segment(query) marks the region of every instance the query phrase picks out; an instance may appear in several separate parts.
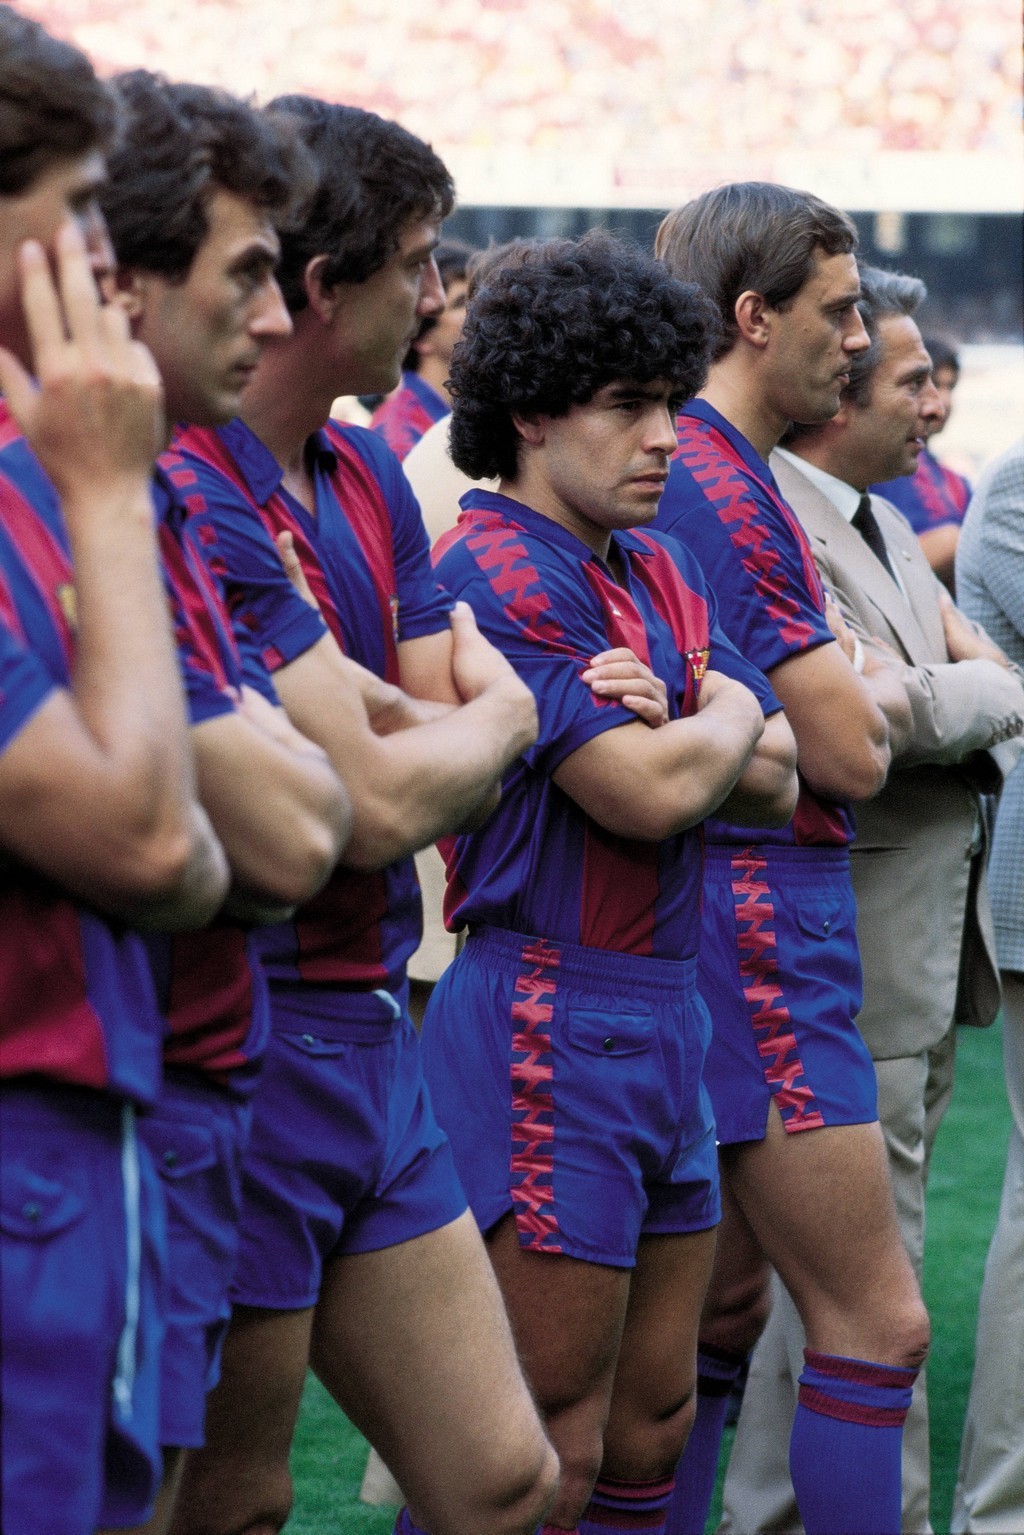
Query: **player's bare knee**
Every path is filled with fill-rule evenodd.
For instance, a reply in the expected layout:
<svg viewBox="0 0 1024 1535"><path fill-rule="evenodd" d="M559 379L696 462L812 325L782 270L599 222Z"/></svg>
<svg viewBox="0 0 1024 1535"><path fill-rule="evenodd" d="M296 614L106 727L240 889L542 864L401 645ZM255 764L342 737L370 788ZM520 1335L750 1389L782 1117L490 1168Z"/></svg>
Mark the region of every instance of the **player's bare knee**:
<svg viewBox="0 0 1024 1535"><path fill-rule="evenodd" d="M700 1344L744 1358L753 1349L764 1330L771 1310L770 1283L766 1275L759 1273L727 1286L706 1302L700 1328Z"/></svg>
<svg viewBox="0 0 1024 1535"><path fill-rule="evenodd" d="M240 1495L233 1499L224 1497L224 1487L213 1489L211 1498L204 1497L200 1488L186 1489L186 1494L179 1502L171 1528L171 1535L278 1535L287 1521L293 1502L293 1485L288 1469L263 1475L255 1483L241 1480L235 1483Z"/></svg>
<svg viewBox="0 0 1024 1535"><path fill-rule="evenodd" d="M452 1498L450 1487L441 1507L425 1510L431 1535L532 1535L547 1513L559 1488L559 1461L550 1444L540 1437L536 1448L483 1487L477 1482L469 1499Z"/></svg>
<svg viewBox="0 0 1024 1535"><path fill-rule="evenodd" d="M930 1320L924 1303L919 1298L915 1304L908 1307L902 1321L899 1347L901 1356L898 1362L907 1368L919 1369L925 1362L930 1347Z"/></svg>

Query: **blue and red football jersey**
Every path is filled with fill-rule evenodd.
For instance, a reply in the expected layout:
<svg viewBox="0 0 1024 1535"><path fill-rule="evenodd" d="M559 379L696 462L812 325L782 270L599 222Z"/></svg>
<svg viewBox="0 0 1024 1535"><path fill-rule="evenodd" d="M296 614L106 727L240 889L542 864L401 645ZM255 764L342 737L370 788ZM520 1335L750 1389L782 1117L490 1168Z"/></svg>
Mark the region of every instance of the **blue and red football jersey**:
<svg viewBox="0 0 1024 1535"><path fill-rule="evenodd" d="M154 1101L159 1088L163 1029L142 938L63 893L59 886L20 864L6 862L0 881L0 1078L37 1075L64 1083L104 1090L143 1104ZM0 752L7 748L54 689L69 688L75 648L74 579L55 491L36 460L5 415L0 427L6 445L0 453Z"/></svg>
<svg viewBox="0 0 1024 1535"><path fill-rule="evenodd" d="M398 388L379 405L370 420L370 428L381 436L401 462L430 427L449 412L450 406L439 393L416 373L404 371Z"/></svg>
<svg viewBox="0 0 1024 1535"><path fill-rule="evenodd" d="M164 1064L203 1072L241 1096L253 1089L269 1031L269 1003L255 930L224 916L201 931L176 934L147 934L146 941L160 1005L168 1024ZM256 686L269 701L277 702L272 683L248 635L235 637L221 584L204 556L209 543L192 472L175 451L163 454L154 473L153 494L160 548L190 721L193 726L234 711L243 683ZM186 493L192 496L191 510L183 503Z"/></svg>
<svg viewBox="0 0 1024 1535"><path fill-rule="evenodd" d="M394 455L373 432L332 422L310 439L309 456L315 487L314 517L283 486L281 468L264 444L239 420L217 430L191 428L180 434L176 444L195 477L216 542L210 550L224 573L235 624L253 636L271 672L290 662L324 632L324 619L340 648L363 666L391 682L399 681L398 644L447 629L450 600L439 588L431 570L427 540L415 498ZM412 859L402 859L382 871L367 873L338 866L325 888L289 922L261 932L261 954L271 982L285 985L303 981L357 989L402 986L406 961L418 945L421 928L421 902ZM284 571L273 539L284 529L292 533L297 554L323 618L298 597Z"/></svg>
<svg viewBox="0 0 1024 1535"><path fill-rule="evenodd" d="M825 618L823 590L807 537L796 517L783 498L768 467L745 438L705 400L691 400L676 420L678 445L654 527L675 537L694 552L717 598L720 626L738 650L764 674L791 657L834 640ZM853 823L848 805L816 795L801 777L798 805L792 822L778 830L738 827L712 818L705 824L708 840L717 843L844 846L852 839Z"/></svg>
<svg viewBox="0 0 1024 1535"><path fill-rule="evenodd" d="M504 495L475 490L463 497L460 522L436 546L437 571L449 592L471 603L482 631L502 651L535 695L540 723L539 739L506 773L500 806L480 830L445 842L449 877L445 918L450 927L481 923L554 941L676 960L696 954L700 926L701 832L695 827L659 843L630 839L607 832L554 783L552 774L567 757L601 732L637 721L630 709L594 694L580 678L593 656L612 647L627 646L667 684L671 718L687 717L697 712L701 682L709 666L747 684L769 714L780 707L764 677L738 654L717 626L714 602L695 559L672 540L639 529L612 535L626 583L617 583L606 564L568 530Z"/></svg>
<svg viewBox="0 0 1024 1535"><path fill-rule="evenodd" d="M963 520L970 497L970 485L966 479L944 465L925 448L920 454L914 474L871 486L871 490L888 500L905 516L916 533L920 534L945 525L959 526Z"/></svg>

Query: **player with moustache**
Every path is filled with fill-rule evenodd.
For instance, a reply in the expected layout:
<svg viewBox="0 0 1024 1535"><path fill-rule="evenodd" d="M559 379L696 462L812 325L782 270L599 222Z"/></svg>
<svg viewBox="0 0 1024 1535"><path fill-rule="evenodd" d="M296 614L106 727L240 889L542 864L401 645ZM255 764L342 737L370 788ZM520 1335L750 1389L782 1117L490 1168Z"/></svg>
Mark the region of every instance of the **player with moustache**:
<svg viewBox="0 0 1024 1535"><path fill-rule="evenodd" d="M132 341L123 311L108 304L112 256L96 200L116 126L115 102L82 54L0 5L0 650L0 1128L0 1262L2 1266L2 1508L7 1535L78 1535L148 1517L160 1476L158 1407L163 1235L161 1191L137 1121L158 1095L163 1027L138 926L198 927L213 915L225 895L227 864L195 796L194 768L148 490L164 423L159 376L146 349Z"/></svg>
<svg viewBox="0 0 1024 1535"><path fill-rule="evenodd" d="M209 928L183 937L151 935L148 945L160 1004L167 1021L164 1089L141 1129L163 1180L168 1211L169 1280L161 1368L161 1436L165 1482L149 1532L166 1529L185 1452L203 1444L206 1395L218 1378L220 1349L230 1310L227 1293L237 1254L242 1156L269 1026L269 999L254 925L279 920L324 885L341 851L351 820L347 797L324 752L290 726L251 635L234 632L219 579L207 558L213 542L190 473L172 450L158 459L153 494L196 759L199 795L227 854L233 882L224 911ZM265 344L290 333L291 325L274 273L280 247L274 224L294 215L309 179L304 152L288 127L225 93L136 71L115 80L123 125L100 199L118 261L118 299L160 369L169 419L211 426L232 419ZM314 646L324 629L311 612L303 642Z"/></svg>
<svg viewBox="0 0 1024 1535"><path fill-rule="evenodd" d="M271 993L271 1039L244 1170L242 1240L220 1382L209 1400L206 1448L190 1459L173 1528L181 1535L283 1526L292 1500L288 1455L308 1363L393 1469L423 1525L437 1535L522 1535L536 1526L554 1489L557 1466L520 1371L498 1290L422 1079L418 1039L408 1016L405 962L419 940L419 902L411 852L493 806L501 773L536 734L536 714L530 692L435 583L419 512L396 458L376 434L328 419L337 395L389 390L420 321L444 303L432 255L453 191L446 169L421 140L371 114L298 96L273 104L294 118L315 165L310 212L282 232L281 281L293 332L268 344L243 397L241 416L226 427L183 430L176 443L205 506L237 620L255 638L293 725L325 749L351 794L354 822L342 864L317 898L260 937ZM297 654L294 638L320 619L282 569L278 540L291 552L330 633Z"/></svg>
<svg viewBox="0 0 1024 1535"><path fill-rule="evenodd" d="M521 1357L562 1463L562 1486L543 1530L664 1529L674 1467L692 1416L697 1322L711 1264L719 1208L713 1122L700 1075L709 1023L695 986L702 868L700 821L723 806L752 821L783 825L796 803L795 743L771 689L720 633L713 599L694 559L672 541L647 532L665 485L677 404L703 381L713 316L697 291L672 280L658 262L602 234L537 244L490 271L472 303L452 368L452 458L472 479L499 477L498 491L470 490L458 526L437 544L437 575L463 599L536 696L541 735L505 775L501 803L480 827L448 842L447 923L470 928L465 948L435 987L424 1021L424 1058L431 1089L505 1297ZM654 729L587 685L592 655L628 646L667 686L666 717Z"/></svg>
<svg viewBox="0 0 1024 1535"><path fill-rule="evenodd" d="M697 1421L680 1470L670 1531L703 1530L714 1480L728 1391L764 1323L759 1254L769 1257L801 1313L808 1344L789 1449L794 1487L808 1535L839 1531L899 1531L901 1430L928 1342L927 1314L899 1231L880 1126L873 1063L854 1022L862 997L850 868L851 804L876 794L911 722L907 693L887 661L863 649L852 661L833 637L844 628L834 606L828 610L809 544L767 463L789 421L822 422L835 415L854 360L869 344L860 313L855 229L848 217L809 194L763 182L720 186L666 216L655 247L676 276L699 283L715 303L723 329L705 388L678 416L676 450L656 526L688 543L716 592L723 628L740 650L764 670L786 710L797 741L801 791L794 819L767 835L728 815L708 820L700 985L714 1022L706 1072L718 1128L725 1209L716 1265L702 1324Z"/></svg>

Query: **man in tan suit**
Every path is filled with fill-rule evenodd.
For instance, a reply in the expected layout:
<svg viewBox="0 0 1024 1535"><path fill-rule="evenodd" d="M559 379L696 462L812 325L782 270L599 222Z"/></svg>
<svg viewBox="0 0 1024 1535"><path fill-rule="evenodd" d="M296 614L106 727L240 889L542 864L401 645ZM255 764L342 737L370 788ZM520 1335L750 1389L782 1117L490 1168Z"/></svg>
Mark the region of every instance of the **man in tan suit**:
<svg viewBox="0 0 1024 1535"><path fill-rule="evenodd" d="M878 641L899 657L913 715L913 730L878 797L857 805L852 867L864 977L864 1005L857 1021L877 1065L880 1110L902 1231L919 1274L922 1259L925 1183L930 1150L952 1088L955 1023L989 1024L999 1008L999 990L983 869L984 844L978 794L997 786L1000 776L988 749L1020 734L1024 721L1024 685L1001 651L959 613L923 558L909 524L887 501L864 493L869 484L913 472L937 398L919 331L912 317L926 290L917 279L863 268L861 310L872 346L853 360L838 415L824 425L792 428L770 461L781 491L807 530L822 578L840 605L849 630L838 637L855 663ZM804 1346L798 1317L777 1283L772 1319L755 1353L725 1490L724 1530L743 1533L800 1530L785 1454ZM927 1412L922 1374L904 1436L903 1530L918 1535L930 1529Z"/></svg>

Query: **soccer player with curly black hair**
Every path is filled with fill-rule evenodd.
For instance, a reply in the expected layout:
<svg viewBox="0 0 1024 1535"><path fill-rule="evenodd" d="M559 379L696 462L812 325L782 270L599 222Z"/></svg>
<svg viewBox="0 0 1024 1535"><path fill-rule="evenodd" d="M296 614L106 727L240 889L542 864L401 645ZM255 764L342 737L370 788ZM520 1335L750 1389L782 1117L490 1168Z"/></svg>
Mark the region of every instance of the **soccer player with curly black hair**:
<svg viewBox="0 0 1024 1535"><path fill-rule="evenodd" d="M770 688L718 631L713 598L692 558L675 542L641 530L655 517L674 443L674 408L702 385L715 320L697 289L675 281L658 262L602 233L526 247L490 274L472 304L452 368L452 458L471 477L499 476L498 492L469 491L458 527L438 543L438 574L453 595L470 600L482 629L532 689L540 718L540 739L505 774L501 804L481 827L448 843L447 921L471 932L465 949L436 987L424 1024L424 1058L432 1095L504 1293L521 1356L562 1463L562 1487L544 1530L663 1529L675 1463L692 1420L697 1322L710 1270L719 1206L713 1121L700 1076L709 1022L694 985L702 871L700 821L724 804L773 825L790 815L796 796L793 738ZM652 725L592 678L592 666L612 653L635 670L639 662L664 684L664 712Z"/></svg>

